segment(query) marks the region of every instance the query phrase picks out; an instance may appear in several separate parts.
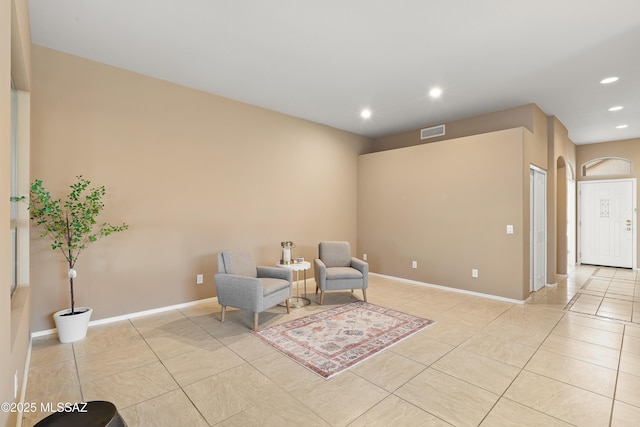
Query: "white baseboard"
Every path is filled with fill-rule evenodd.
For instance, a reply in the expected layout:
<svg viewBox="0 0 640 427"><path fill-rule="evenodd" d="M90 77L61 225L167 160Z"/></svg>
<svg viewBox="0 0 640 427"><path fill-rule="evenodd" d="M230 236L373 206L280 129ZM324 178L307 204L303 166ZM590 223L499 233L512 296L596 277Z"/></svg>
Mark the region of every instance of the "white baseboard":
<svg viewBox="0 0 640 427"><path fill-rule="evenodd" d="M506 302L518 304L526 304L530 297L525 300L518 300L487 294L466 290L455 288L423 282L416 281L414 280L379 274L370 272L369 274L384 278L401 281L407 283L448 291L465 294L496 300Z"/></svg>
<svg viewBox="0 0 640 427"><path fill-rule="evenodd" d="M216 302L218 297L209 298L158 308L113 317L101 319L89 322L89 327L99 325L117 322L117 321L126 320L149 315L156 314L176 309L184 308L208 302ZM31 338L49 335L57 331L54 327L54 329L45 330L33 332L31 334Z"/></svg>
<svg viewBox="0 0 640 427"><path fill-rule="evenodd" d="M217 301L217 296L205 299L142 311L93 321L89 323L89 327L93 326L106 324L164 312L176 309L185 308L207 302ZM500 301L518 304L524 304L530 299L522 300L518 300L487 294L444 286L402 278L375 273L368 273L372 275L422 286L481 297ZM56 328L46 330L31 332L31 338L49 335L55 333Z"/></svg>

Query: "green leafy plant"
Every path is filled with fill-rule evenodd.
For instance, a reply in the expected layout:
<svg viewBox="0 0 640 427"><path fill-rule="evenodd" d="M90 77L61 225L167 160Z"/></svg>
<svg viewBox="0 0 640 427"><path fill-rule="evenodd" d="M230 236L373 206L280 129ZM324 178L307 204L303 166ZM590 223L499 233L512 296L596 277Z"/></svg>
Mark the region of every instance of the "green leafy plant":
<svg viewBox="0 0 640 427"><path fill-rule="evenodd" d="M129 226L124 223L118 226L107 223L98 223L96 219L104 208L103 198L106 194L105 186L90 187L91 183L81 175L76 177L78 181L70 186L71 191L67 196L66 200L54 199L44 186L42 180L35 180L31 185L28 202L31 220L44 230L40 237L51 239L51 248L62 252L69 266L70 293L71 303L71 315L75 314L74 284L73 280L77 276L74 268L80 254L92 243L103 237L126 230ZM26 201L26 196L11 197L11 201Z"/></svg>

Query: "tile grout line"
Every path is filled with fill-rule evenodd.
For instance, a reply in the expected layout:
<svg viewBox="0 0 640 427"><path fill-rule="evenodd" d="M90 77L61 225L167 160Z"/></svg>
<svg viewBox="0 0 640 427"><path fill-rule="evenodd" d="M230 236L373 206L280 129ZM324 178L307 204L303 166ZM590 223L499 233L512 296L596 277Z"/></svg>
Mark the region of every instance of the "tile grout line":
<svg viewBox="0 0 640 427"><path fill-rule="evenodd" d="M133 404L122 409L131 408L141 404L163 396L165 396L178 390L185 396L197 412L202 418L202 419L207 425L211 426L199 409L184 390L183 386L179 383L171 372L166 366L163 361L157 353L151 346L147 340L140 331L130 319L128 319L129 322L150 350L155 355L159 362L170 376L177 386L177 388L139 402ZM197 323L192 320L178 309L176 309L179 313L190 320L195 324L202 329ZM146 366L157 362L153 362L142 366Z"/></svg>
<svg viewBox="0 0 640 427"><path fill-rule="evenodd" d="M629 295L611 293L608 297L608 290L615 278L614 276L597 276L597 274L601 269L597 268L585 282L576 292L576 293L562 310L566 311L583 314L600 318L612 320L620 322L640 323L640 322L633 322L633 314L635 302L635 297L631 295L632 301L624 298ZM616 317L606 316L598 313L604 302L605 298L618 301L631 302L631 316L630 320L623 319ZM592 296L600 298L600 303L593 314L581 311L572 311L571 309L582 295ZM602 293L602 295L594 295L582 292L589 289L586 288L594 278L600 280L608 282L607 287ZM599 293L602 291L592 291ZM635 283L635 280L629 281ZM620 280L627 280L625 279L617 279Z"/></svg>
<svg viewBox="0 0 640 427"><path fill-rule="evenodd" d="M538 410L530 406L512 400L504 396L506 393L525 370L526 367L538 352L544 343L551 335L553 331L558 325L561 321L565 317L567 313L563 311L561 316L553 327L549 331L545 339L541 341L535 349L535 350L529 358L523 365L518 373L509 384L505 389L491 408L485 415L481 421L479 425L484 422L486 418L493 410L497 405L500 400L505 399L526 407L536 412L552 418L557 419L563 422L568 422L561 419L551 415Z"/></svg>
<svg viewBox="0 0 640 427"><path fill-rule="evenodd" d="M611 407L609 422L609 426L612 426L616 399L617 390L618 382L620 371L620 367L623 347L626 329L626 325L623 325L623 331L622 338L619 355L618 359L618 363L616 371L616 377L614 385L613 392Z"/></svg>
<svg viewBox="0 0 640 427"><path fill-rule="evenodd" d="M84 395L82 384L80 377L78 362L78 357L76 353L75 343L71 343L72 350L74 358L74 362L76 374L76 378L80 392L81 401L86 402Z"/></svg>

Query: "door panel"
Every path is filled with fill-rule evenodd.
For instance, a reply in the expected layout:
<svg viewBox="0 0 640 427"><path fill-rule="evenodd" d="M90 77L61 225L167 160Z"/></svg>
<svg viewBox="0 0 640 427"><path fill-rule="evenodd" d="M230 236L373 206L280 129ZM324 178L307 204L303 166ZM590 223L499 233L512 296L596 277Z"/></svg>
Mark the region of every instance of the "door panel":
<svg viewBox="0 0 640 427"><path fill-rule="evenodd" d="M633 182L629 180L617 180L615 181L592 181L579 183L580 191L580 263L615 267L633 268Z"/></svg>

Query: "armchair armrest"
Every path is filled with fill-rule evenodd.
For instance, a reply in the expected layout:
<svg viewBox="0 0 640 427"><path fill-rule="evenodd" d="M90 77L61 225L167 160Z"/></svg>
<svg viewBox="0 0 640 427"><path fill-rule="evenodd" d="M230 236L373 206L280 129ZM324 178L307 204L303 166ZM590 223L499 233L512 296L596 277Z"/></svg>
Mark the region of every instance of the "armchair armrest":
<svg viewBox="0 0 640 427"><path fill-rule="evenodd" d="M351 262L351 266L361 272L363 276L363 288L367 288L368 286L368 274L369 268L368 263L357 258L353 257L352 256Z"/></svg>
<svg viewBox="0 0 640 427"><path fill-rule="evenodd" d="M286 280L292 284L293 278L293 271L285 268L278 267L258 266L257 269L257 274L259 278L274 278Z"/></svg>
<svg viewBox="0 0 640 427"><path fill-rule="evenodd" d="M351 267L352 267L358 270L364 275L368 274L368 263L357 258L353 257L351 259Z"/></svg>
<svg viewBox="0 0 640 427"><path fill-rule="evenodd" d="M221 305L230 306L250 310L255 312L262 302L263 296L263 286L261 281L257 278L221 273L215 274L215 283L218 296L218 300Z"/></svg>
<svg viewBox="0 0 640 427"><path fill-rule="evenodd" d="M322 260L318 258L317 257L314 261L314 276L317 287L318 286L326 281L326 266Z"/></svg>

